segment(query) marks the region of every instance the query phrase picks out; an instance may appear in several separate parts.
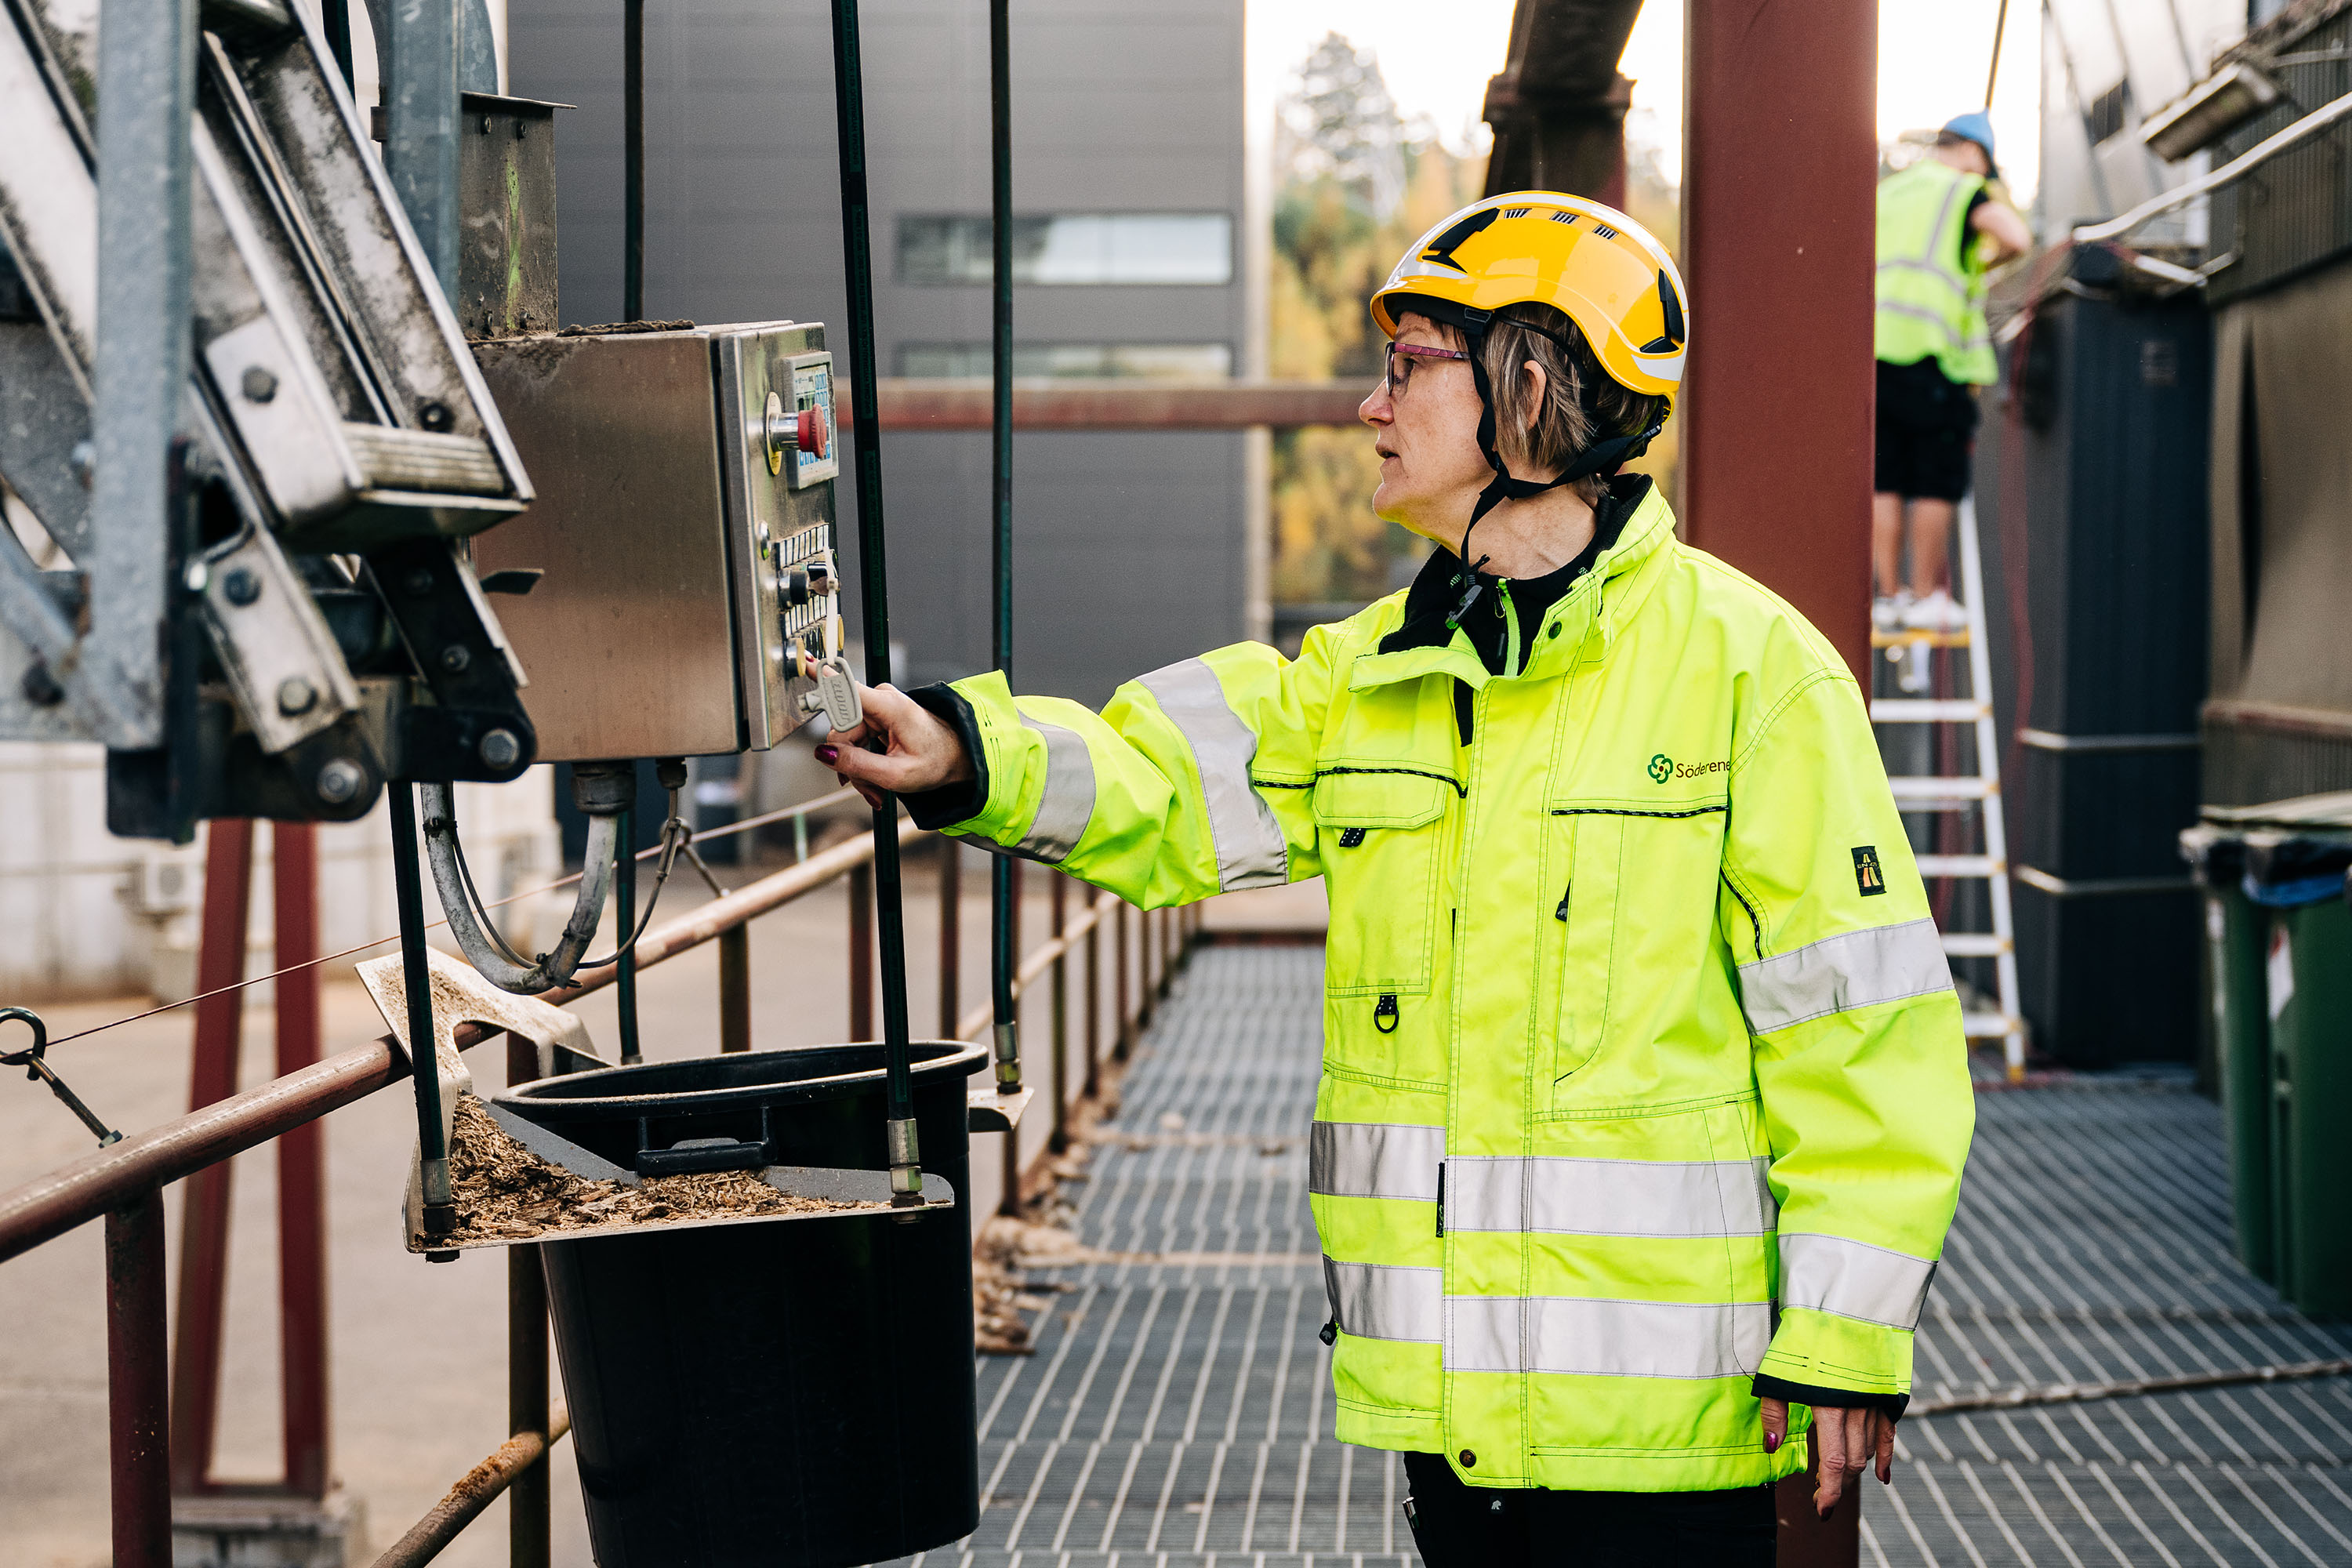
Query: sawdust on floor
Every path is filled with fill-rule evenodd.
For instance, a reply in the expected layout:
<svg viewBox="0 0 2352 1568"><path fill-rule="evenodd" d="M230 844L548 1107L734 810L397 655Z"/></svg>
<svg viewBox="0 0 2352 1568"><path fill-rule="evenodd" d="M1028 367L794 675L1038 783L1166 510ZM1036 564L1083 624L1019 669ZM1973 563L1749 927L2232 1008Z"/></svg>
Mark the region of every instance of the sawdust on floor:
<svg viewBox="0 0 2352 1568"><path fill-rule="evenodd" d="M451 1243L521 1240L604 1226L887 1207L791 1195L778 1190L750 1170L647 1177L636 1187L583 1178L540 1159L499 1127L474 1095L461 1095L455 1105L450 1155L453 1195L459 1217Z"/></svg>

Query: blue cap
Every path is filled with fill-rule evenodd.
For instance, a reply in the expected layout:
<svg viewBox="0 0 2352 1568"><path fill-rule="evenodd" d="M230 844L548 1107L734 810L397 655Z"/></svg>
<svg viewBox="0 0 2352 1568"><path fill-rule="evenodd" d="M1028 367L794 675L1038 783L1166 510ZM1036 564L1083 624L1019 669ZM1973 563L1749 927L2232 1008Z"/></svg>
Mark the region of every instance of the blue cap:
<svg viewBox="0 0 2352 1568"><path fill-rule="evenodd" d="M1989 164L1996 162L1995 139L1989 111L1979 110L1958 115L1948 121L1941 128L1943 132L1961 137L1979 144L1985 153Z"/></svg>

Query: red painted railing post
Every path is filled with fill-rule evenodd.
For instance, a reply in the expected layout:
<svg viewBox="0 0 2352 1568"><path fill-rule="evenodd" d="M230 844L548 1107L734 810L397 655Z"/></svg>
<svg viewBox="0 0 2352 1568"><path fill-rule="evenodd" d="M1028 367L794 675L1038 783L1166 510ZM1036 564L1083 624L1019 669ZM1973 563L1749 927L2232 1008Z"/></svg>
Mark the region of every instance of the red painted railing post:
<svg viewBox="0 0 2352 1568"><path fill-rule="evenodd" d="M171 1368L171 1483L174 1493L196 1494L208 1485L216 1422L226 1289L231 1167L226 1160L198 1172L188 1182L183 1217L182 1263L177 1302L176 1352ZM253 824L246 820L216 819L207 828L205 882L195 982L198 994L237 986L244 978L249 912ZM236 1092L244 992L232 988L196 1003L189 1107L193 1113Z"/></svg>
<svg viewBox="0 0 2352 1568"><path fill-rule="evenodd" d="M164 1220L161 1194L151 1187L123 1208L108 1213L105 1222L113 1568L170 1568L172 1472L167 1452L169 1368L166 1345Z"/></svg>
<svg viewBox="0 0 2352 1568"><path fill-rule="evenodd" d="M299 1496L323 1499L330 1485L330 1402L323 1121L311 1121L281 1135L278 1145L284 1463L287 1489ZM275 968L310 964L319 952L316 832L313 824L273 824L273 892ZM315 1064L320 1058L319 969L310 965L278 974L276 984L277 1071L281 1077Z"/></svg>
<svg viewBox="0 0 2352 1568"><path fill-rule="evenodd" d="M1050 1144L1055 1153L1066 1151L1069 1142L1067 1119L1067 967L1066 952L1058 952L1052 962L1050 1004L1051 1015L1051 1090L1054 1100ZM1057 871L1048 871L1052 940L1060 943L1066 930L1069 878Z"/></svg>
<svg viewBox="0 0 2352 1568"><path fill-rule="evenodd" d="M961 910L961 847L955 839L943 836L939 838L940 876L940 1038L955 1039L961 1016L960 987L961 954L960 916Z"/></svg>

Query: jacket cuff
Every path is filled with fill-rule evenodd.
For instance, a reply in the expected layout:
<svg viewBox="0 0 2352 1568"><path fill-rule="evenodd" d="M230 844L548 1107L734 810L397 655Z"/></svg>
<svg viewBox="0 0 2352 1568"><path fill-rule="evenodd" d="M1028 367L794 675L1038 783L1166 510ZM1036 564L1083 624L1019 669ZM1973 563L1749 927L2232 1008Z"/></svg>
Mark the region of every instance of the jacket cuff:
<svg viewBox="0 0 2352 1568"><path fill-rule="evenodd" d="M1888 1400L1906 1397L1910 1390L1914 1339L1912 1331L1809 1308L1784 1307L1769 1346L1757 1371L1758 1376L1792 1387L1835 1393L1846 1405L1855 1405L1859 1398Z"/></svg>
<svg viewBox="0 0 2352 1568"><path fill-rule="evenodd" d="M1908 1394L1876 1394L1794 1383L1761 1373L1753 1378L1752 1394L1759 1399L1769 1397L1818 1408L1872 1408L1887 1415L1890 1419L1900 1420L1911 1398Z"/></svg>
<svg viewBox="0 0 2352 1568"><path fill-rule="evenodd" d="M981 815L989 798L989 770L977 721L969 701L949 683L934 683L907 692L909 699L954 730L973 769L974 777L929 791L898 796L918 827L927 831L943 831Z"/></svg>

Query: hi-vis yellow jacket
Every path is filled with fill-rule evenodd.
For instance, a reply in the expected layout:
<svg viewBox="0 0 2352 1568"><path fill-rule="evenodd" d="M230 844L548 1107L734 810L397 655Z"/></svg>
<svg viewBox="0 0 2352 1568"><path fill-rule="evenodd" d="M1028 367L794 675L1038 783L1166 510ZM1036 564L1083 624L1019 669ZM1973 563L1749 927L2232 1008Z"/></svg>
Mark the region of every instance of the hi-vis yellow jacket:
<svg viewBox="0 0 2352 1568"><path fill-rule="evenodd" d="M1958 1000L1853 679L1800 616L1752 581L1679 542L1654 491L1496 679L1438 611L1406 623L1407 594L1308 634L1297 662L1256 644L1224 647L1125 684L1099 716L1069 700L1013 697L998 674L957 682L982 744L985 805L954 829L1154 906L1322 875L1330 899L1323 1068L1311 1134L1311 1189L1334 1324L1339 1438L1379 1448L1442 1453L1473 1486L1668 1491L1745 1487L1802 1469L1804 1443L1765 1454L1752 1377L1876 1397L1908 1393L1914 1332L1951 1215L1974 1116ZM1468 742L1456 723L1455 682L1474 691Z"/></svg>
<svg viewBox="0 0 2352 1568"><path fill-rule="evenodd" d="M1979 258L1978 237L1966 225L1971 200L1987 182L1928 156L1882 181L1877 190L1874 352L1877 360L1905 365L1933 356L1948 380L1965 384L1991 384L1999 377L1986 317L1986 273Z"/></svg>

